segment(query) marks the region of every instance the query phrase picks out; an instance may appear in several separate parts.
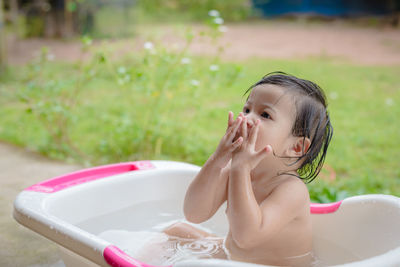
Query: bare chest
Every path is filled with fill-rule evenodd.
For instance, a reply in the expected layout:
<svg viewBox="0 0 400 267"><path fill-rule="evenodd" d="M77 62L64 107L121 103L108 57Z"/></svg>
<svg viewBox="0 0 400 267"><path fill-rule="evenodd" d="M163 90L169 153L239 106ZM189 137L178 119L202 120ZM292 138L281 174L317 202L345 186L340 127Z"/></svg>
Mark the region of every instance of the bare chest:
<svg viewBox="0 0 400 267"><path fill-rule="evenodd" d="M274 190L274 189L280 184L276 182L268 183L257 181L252 181L252 187L255 199L256 199L258 204L260 205L262 201L266 199Z"/></svg>

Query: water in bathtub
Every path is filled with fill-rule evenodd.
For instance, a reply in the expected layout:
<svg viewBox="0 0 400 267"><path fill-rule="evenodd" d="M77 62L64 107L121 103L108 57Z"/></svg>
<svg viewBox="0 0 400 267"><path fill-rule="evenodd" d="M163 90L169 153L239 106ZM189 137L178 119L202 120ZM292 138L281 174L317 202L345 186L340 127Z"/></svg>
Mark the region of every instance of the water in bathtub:
<svg viewBox="0 0 400 267"><path fill-rule="evenodd" d="M211 220L195 226L210 233L214 234L219 237L211 237L201 240L189 240L174 238L168 236L162 232L166 228L176 222L180 221L184 221L181 206L179 200L160 200L138 203L126 208L81 222L78 226L83 229L98 236L103 239L115 245L137 260L153 265L170 265L176 262L188 259L229 258L229 253L225 248L223 242L223 238L218 238L225 236L228 230L223 206ZM313 267L317 267L343 263L359 260L360 258L346 250L337 244L333 244L325 240L318 239L318 244L324 246L324 250L330 250L326 256L317 249L314 258Z"/></svg>

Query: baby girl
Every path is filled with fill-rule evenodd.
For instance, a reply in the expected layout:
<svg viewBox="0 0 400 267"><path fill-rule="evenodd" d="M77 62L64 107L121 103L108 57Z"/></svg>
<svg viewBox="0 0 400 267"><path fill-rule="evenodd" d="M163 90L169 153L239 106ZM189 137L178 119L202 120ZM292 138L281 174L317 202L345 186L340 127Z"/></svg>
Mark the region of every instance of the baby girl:
<svg viewBox="0 0 400 267"><path fill-rule="evenodd" d="M327 110L327 103L323 92L319 86L312 82L279 72L275 72L267 75L246 91L249 95L241 113L235 119L233 113L229 112L228 127L217 148L204 165L187 190L184 203L184 213L187 220L193 223L201 223L212 217L223 203L227 202L226 214L229 224L229 232L225 239L219 239L226 249L219 252L216 257L261 264L285 266L309 266L312 256L312 225L310 215L310 202L308 190L305 184L313 180L321 170L332 135L332 128ZM172 238L176 237L188 240L198 240L216 237L189 224L177 223L167 228L164 232Z"/></svg>

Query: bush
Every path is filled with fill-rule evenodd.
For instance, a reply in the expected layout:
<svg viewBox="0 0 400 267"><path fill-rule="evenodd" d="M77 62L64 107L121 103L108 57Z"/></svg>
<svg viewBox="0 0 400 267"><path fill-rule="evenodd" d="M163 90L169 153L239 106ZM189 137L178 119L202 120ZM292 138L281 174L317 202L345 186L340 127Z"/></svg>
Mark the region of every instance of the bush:
<svg viewBox="0 0 400 267"><path fill-rule="evenodd" d="M210 142L209 135L200 136L196 129L186 126L201 116L211 114L216 111L206 106L204 101L218 95L217 88L231 87L242 72L239 64L222 64L218 58L205 59L189 56L186 51L194 39L194 33L188 29L185 35L186 44L180 51L170 51L156 42L146 42L141 50L125 55L123 59L113 60L115 51L104 48L93 47L91 38L86 37L82 38L83 52L90 51L92 58L71 64L52 62L48 49L43 48L41 56L24 68L17 79L21 81L14 92L8 91L10 102L5 103L4 110L13 110L20 117L16 120L25 124L24 135L8 132L14 129L7 129L8 136L14 135L15 143L28 143L32 147L51 157L68 158L90 165L119 161L162 158L172 158L201 163L204 155L209 153L202 144ZM213 39L218 35L218 28L210 27L204 34Z"/></svg>

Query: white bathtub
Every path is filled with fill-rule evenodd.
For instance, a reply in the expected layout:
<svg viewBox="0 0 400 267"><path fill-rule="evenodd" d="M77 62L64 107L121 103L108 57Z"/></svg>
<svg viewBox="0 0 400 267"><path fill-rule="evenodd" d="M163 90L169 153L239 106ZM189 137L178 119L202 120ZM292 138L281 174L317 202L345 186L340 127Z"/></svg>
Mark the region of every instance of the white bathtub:
<svg viewBox="0 0 400 267"><path fill-rule="evenodd" d="M29 187L18 195L14 204L14 218L21 224L55 242L60 245L64 263L68 266L109 266L150 267L150 265L137 261L126 253L126 249L99 237L100 233L114 229L122 229L130 231L144 230L162 214L169 220L183 217L182 210L183 198L187 187L200 168L186 163L163 161L138 161L97 167L76 172L51 179ZM310 210L312 214L313 224L314 253L325 265L347 267L400 266L400 198L387 195L363 195L349 198L339 202L327 204L312 204ZM196 267L209 266L242 267L261 266L253 264L221 260L187 260L172 265L178 267ZM202 225L221 235L226 234L228 224L221 208L212 219Z"/></svg>

